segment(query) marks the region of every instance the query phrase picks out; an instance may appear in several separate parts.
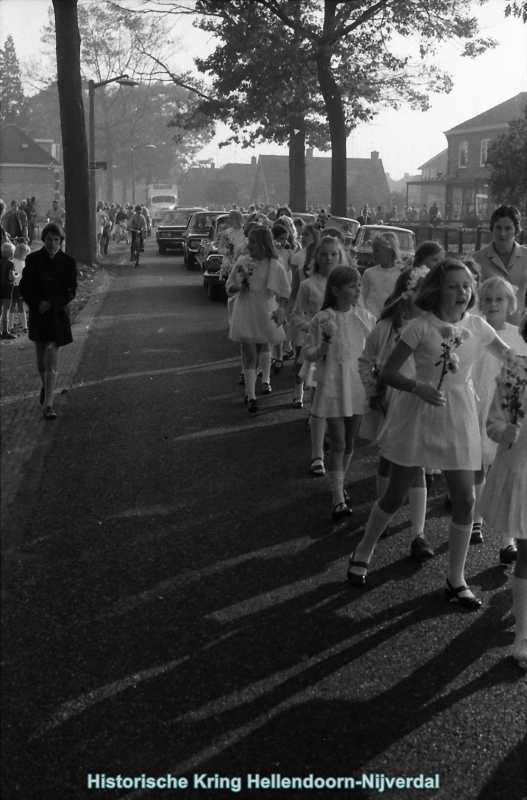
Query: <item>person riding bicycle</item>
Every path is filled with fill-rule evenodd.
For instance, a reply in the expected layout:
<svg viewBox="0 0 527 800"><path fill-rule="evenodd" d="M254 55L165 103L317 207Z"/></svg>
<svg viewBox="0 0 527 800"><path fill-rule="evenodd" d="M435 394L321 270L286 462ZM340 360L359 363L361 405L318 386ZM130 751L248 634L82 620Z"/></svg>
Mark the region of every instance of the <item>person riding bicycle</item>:
<svg viewBox="0 0 527 800"><path fill-rule="evenodd" d="M119 205L115 218L116 232L115 230L116 241L120 242L122 238L126 240L127 245L129 241L128 234L128 230L127 226L128 218L126 213L123 208Z"/></svg>
<svg viewBox="0 0 527 800"><path fill-rule="evenodd" d="M136 205L134 213L130 218L128 224L131 231L131 260L134 261L134 243L137 236L140 238L140 247L142 250L144 243L144 238L147 228L147 224L144 216L142 213L141 205Z"/></svg>

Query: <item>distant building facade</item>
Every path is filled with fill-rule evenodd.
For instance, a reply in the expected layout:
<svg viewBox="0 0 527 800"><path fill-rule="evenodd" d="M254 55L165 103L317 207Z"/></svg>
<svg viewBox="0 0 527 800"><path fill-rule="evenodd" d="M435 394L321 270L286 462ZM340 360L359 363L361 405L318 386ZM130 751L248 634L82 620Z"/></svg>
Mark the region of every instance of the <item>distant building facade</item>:
<svg viewBox="0 0 527 800"><path fill-rule="evenodd" d="M37 200L37 213L45 213L55 198L61 201L62 167L60 161L60 146L49 139L31 139L18 125L10 124L0 127L0 196L8 206L13 199L20 201L29 196L35 196Z"/></svg>
<svg viewBox="0 0 527 800"><path fill-rule="evenodd" d="M448 162L448 149L446 149L419 167L421 174L406 182L406 208L412 207L422 211L424 206L428 210L435 205L443 218L445 217L446 195L446 182Z"/></svg>

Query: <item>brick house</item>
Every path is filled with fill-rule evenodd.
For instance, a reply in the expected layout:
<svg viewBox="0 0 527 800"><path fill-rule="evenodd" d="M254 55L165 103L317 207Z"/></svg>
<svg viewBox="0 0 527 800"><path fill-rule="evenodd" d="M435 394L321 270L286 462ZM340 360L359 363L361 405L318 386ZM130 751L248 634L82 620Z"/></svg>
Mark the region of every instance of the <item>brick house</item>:
<svg viewBox="0 0 527 800"><path fill-rule="evenodd" d="M419 167L421 175L406 181L406 208L413 207L419 211L424 205L428 210L435 202L443 218L445 214L446 192L446 180L448 160L448 149L445 149Z"/></svg>
<svg viewBox="0 0 527 800"><path fill-rule="evenodd" d="M358 214L365 203L371 208L382 206L386 209L390 208L390 191L382 162L377 151L372 151L370 159L356 158L347 158L348 206L354 206ZM287 203L290 195L289 178L289 156L260 155L251 193L251 203L280 204ZM331 196L331 158L313 157L313 149L306 150L306 176L307 204L314 207L318 204L328 207Z"/></svg>
<svg viewBox="0 0 527 800"><path fill-rule="evenodd" d="M180 194L180 205L189 206L199 205L209 207L208 194L208 188L211 183L223 181L235 184L237 191L237 196L230 201L226 199L224 204L226 207L237 200L242 205L246 207L251 203L250 194L255 175L257 158L253 156L250 163L228 163L218 169L213 165L209 167L190 167L182 177L179 184Z"/></svg>
<svg viewBox="0 0 527 800"><path fill-rule="evenodd" d="M527 101L527 91L522 93L445 132L448 143L448 160L446 182L446 214L453 219L464 219L476 217L487 220L494 206L489 197L489 171L485 164L490 143L503 134L507 134L509 121L522 118Z"/></svg>
<svg viewBox="0 0 527 800"><path fill-rule="evenodd" d="M0 127L0 196L8 207L13 199L20 201L34 195L37 200L37 214L44 214L51 204L53 199L60 199L60 181L62 168L59 159L59 145L54 144L52 140L34 140L14 123Z"/></svg>

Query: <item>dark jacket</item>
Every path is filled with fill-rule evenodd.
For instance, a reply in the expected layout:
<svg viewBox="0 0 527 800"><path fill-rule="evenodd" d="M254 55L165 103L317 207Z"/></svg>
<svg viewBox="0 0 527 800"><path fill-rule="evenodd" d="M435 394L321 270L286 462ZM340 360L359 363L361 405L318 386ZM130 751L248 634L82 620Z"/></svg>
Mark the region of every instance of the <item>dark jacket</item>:
<svg viewBox="0 0 527 800"><path fill-rule="evenodd" d="M54 341L59 347L73 342L68 306L75 296L77 285L77 270L75 260L61 250L51 259L44 248L27 255L20 283L20 293L29 307L29 339L33 341ZM39 310L39 305L42 300L50 302L52 307L42 315Z"/></svg>

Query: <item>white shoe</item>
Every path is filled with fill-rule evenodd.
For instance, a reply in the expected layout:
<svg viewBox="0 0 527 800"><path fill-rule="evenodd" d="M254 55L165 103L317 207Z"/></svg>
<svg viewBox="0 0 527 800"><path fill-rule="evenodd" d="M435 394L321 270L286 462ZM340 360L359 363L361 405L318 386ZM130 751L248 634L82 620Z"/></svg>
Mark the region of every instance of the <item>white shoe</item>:
<svg viewBox="0 0 527 800"><path fill-rule="evenodd" d="M512 652L513 658L517 661L519 666L527 670L527 638L517 638L514 643Z"/></svg>

